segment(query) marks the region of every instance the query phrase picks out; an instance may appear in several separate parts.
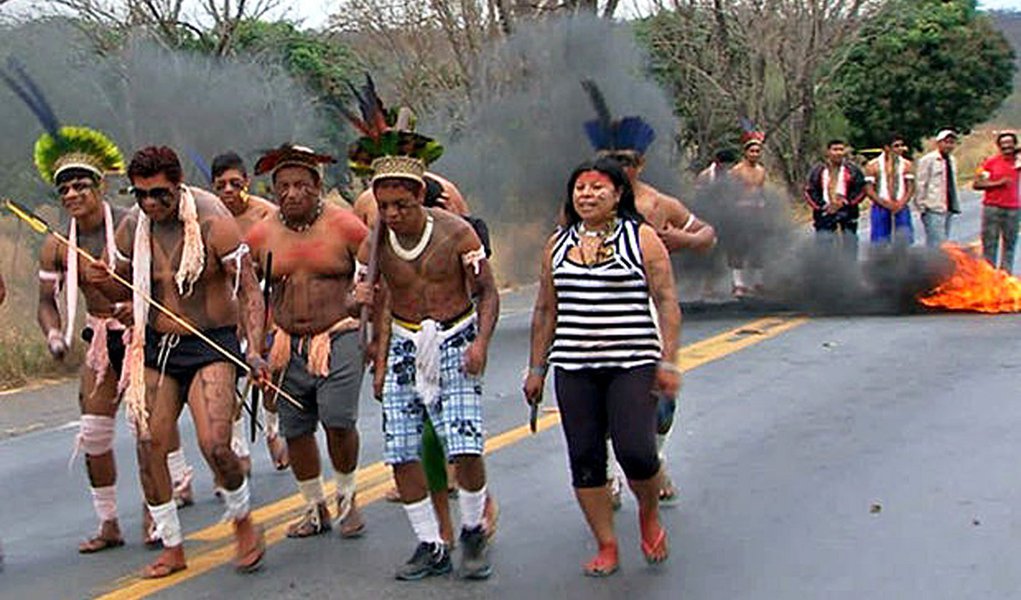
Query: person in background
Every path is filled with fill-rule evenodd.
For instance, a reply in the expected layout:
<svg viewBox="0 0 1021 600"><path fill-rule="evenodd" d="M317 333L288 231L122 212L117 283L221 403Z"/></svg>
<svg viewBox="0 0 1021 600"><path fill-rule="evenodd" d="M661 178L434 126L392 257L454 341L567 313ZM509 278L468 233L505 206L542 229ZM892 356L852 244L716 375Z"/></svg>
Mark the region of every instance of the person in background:
<svg viewBox="0 0 1021 600"><path fill-rule="evenodd" d="M921 157L916 166L916 192L913 203L920 216L926 236L926 246L937 247L950 237L953 216L960 213L959 199L956 184L957 166L952 153L956 146L958 135L953 129L943 129L936 134L935 149Z"/></svg>
<svg viewBox="0 0 1021 600"><path fill-rule="evenodd" d="M999 153L986 159L980 167L973 188L984 192L981 225L981 238L984 256L991 265L1012 274L1019 223L1019 173L1021 165L1018 161L1017 149L1018 135L1013 131L1003 131L998 134L996 140Z"/></svg>

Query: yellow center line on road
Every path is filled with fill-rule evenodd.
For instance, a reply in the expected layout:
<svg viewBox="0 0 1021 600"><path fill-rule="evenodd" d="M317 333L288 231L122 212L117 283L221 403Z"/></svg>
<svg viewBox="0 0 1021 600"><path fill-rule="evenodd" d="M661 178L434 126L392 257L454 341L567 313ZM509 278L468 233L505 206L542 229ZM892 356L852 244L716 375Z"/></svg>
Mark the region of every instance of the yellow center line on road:
<svg viewBox="0 0 1021 600"><path fill-rule="evenodd" d="M98 597L102 600L125 600L142 598L190 580L232 561L235 556L231 524L220 523L187 535L188 568L170 577L156 580L144 580L136 576L125 577L106 588L113 590ZM805 323L808 319L803 317L766 317L749 322L730 330L681 348L678 359L678 365L683 373L777 336ZM299 515L304 508L304 501L299 493L252 510L254 521L265 527L267 547L285 539L288 522ZM359 503L363 507L381 500L391 486L391 470L380 461L358 470L356 475ZM485 453L489 454L531 437L527 423L487 439ZM543 415L537 422L537 433L558 425L561 419L558 412ZM334 490L332 485L327 485L327 492L332 494Z"/></svg>

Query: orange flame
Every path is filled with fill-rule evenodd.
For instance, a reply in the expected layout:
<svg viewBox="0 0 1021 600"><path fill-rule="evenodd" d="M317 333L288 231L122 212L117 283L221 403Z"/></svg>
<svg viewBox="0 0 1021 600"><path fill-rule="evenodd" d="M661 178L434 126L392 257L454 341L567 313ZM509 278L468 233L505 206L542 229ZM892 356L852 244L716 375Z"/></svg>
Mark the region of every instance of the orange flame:
<svg viewBox="0 0 1021 600"><path fill-rule="evenodd" d="M953 262L953 274L934 289L918 299L926 307L962 311L989 313L1021 312L1021 280L991 266L984 258L958 245L949 243L943 245L941 249Z"/></svg>

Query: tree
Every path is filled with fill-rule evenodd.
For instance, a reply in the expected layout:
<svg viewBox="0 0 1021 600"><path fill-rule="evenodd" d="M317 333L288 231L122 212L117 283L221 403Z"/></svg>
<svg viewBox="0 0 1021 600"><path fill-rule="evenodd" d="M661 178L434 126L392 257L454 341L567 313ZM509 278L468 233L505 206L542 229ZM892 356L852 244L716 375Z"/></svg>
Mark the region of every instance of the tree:
<svg viewBox="0 0 1021 600"><path fill-rule="evenodd" d="M860 147L881 145L891 132L899 132L914 147L940 127L954 127L964 131L988 118L1011 92L1015 66L1013 50L988 17L977 12L975 0L896 0L896 9L888 12L885 21L871 24L838 73L839 104L849 123L851 143Z"/></svg>
<svg viewBox="0 0 1021 600"><path fill-rule="evenodd" d="M239 25L245 22L260 19L279 5L281 0L201 0L199 14L191 19L184 13L184 0L44 0L57 16L71 15L79 26L101 50L106 50L122 46L129 34L143 31L169 49L198 46L217 56L229 55ZM212 27L202 25L211 21Z"/></svg>
<svg viewBox="0 0 1021 600"><path fill-rule="evenodd" d="M847 60L847 50L860 34L864 24L882 11L886 0L665 0L638 28L650 51L655 71L677 100L677 111L685 121L681 139L693 152L696 164L703 163L718 144L733 142L739 133L738 116L750 118L766 133L767 158L791 191L797 190L824 134L818 127L818 118L826 108L835 70Z"/></svg>

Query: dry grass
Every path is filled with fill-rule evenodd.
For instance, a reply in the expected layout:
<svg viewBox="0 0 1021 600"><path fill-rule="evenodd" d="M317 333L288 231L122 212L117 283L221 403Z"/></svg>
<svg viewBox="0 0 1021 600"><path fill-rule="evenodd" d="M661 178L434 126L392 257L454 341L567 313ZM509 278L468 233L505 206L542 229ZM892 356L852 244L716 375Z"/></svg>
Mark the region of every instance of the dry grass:
<svg viewBox="0 0 1021 600"><path fill-rule="evenodd" d="M73 374L81 361L82 351L79 344L74 354L64 363L55 362L46 350L45 339L36 323L38 255L39 236L8 218L0 222L0 268L6 284L7 296L5 303L0 308L0 389L6 389L39 380Z"/></svg>

